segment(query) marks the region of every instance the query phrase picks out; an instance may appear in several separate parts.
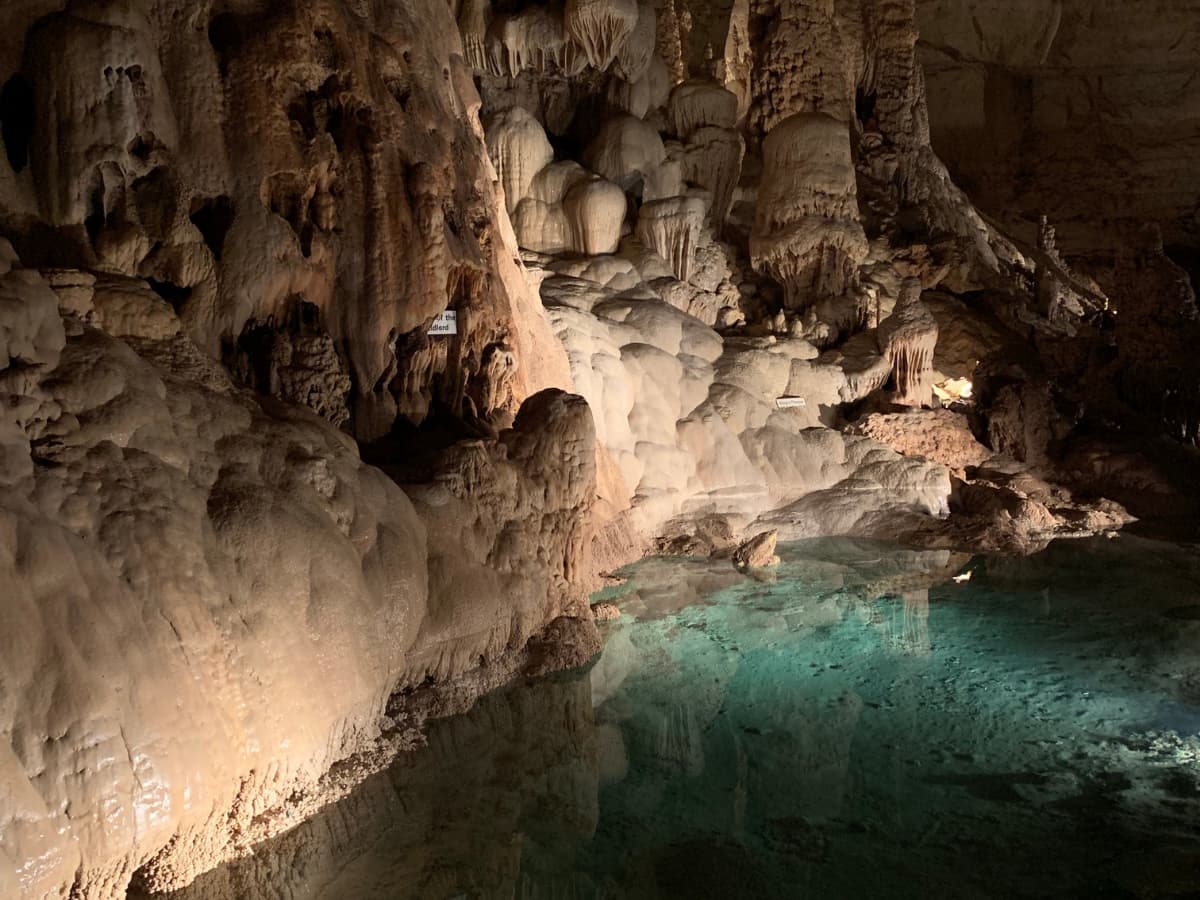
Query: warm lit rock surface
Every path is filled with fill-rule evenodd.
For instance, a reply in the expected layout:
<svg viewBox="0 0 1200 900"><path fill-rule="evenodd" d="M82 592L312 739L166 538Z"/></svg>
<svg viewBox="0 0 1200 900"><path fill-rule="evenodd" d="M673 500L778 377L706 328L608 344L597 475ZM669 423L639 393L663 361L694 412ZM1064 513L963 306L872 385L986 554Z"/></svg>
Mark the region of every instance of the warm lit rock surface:
<svg viewBox="0 0 1200 900"><path fill-rule="evenodd" d="M243 392L185 336L145 339L134 347L71 316L59 319L53 292L35 273L14 268L1 283L23 300L24 320L9 318L3 348L22 363L20 385L5 419L3 521L0 678L5 686L5 804L0 826L5 894L52 895L73 882L85 896L114 896L139 867L139 883L161 889L182 883L244 848L250 822L296 802L334 763L375 746L388 697L404 686L446 681L519 650L549 622L565 614L584 615L588 511L594 489L594 434L589 411L580 398L549 390L530 398L501 439L452 447L436 479L409 497L379 470L362 464L353 441L308 411Z"/></svg>
<svg viewBox="0 0 1200 900"><path fill-rule="evenodd" d="M946 409L892 414L873 414L850 428L855 433L871 437L906 456L924 457L959 472L982 463L992 456L992 452L975 438L964 415Z"/></svg>
<svg viewBox="0 0 1200 900"><path fill-rule="evenodd" d="M780 559L775 553L779 534L775 531L767 531L759 534L746 541L738 547L733 556L733 562L738 569L758 569L767 568L779 565Z"/></svg>
<svg viewBox="0 0 1200 900"><path fill-rule="evenodd" d="M217 3L19 0L0 35L0 727L0 896L104 898L177 888L315 812L419 739L424 719L460 710L507 679L582 663L600 644L586 597L598 574L647 551L729 555L743 538L768 531L783 540L839 533L1029 553L1055 536L1115 530L1137 515L1189 522L1199 495L1200 379L1196 299L1187 273L1163 254L1189 239L1188 69L1197 44L1190 0L1135 17L1097 3L869 2L572 0L564 4L335 0ZM934 152L938 147L986 198L1020 201L1015 238L978 212Z"/></svg>

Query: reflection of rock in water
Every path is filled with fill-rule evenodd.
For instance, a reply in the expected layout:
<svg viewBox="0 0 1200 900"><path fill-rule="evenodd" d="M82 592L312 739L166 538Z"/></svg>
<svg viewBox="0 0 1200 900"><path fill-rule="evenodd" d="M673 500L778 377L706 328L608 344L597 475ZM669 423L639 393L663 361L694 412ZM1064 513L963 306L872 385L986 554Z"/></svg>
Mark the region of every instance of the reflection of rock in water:
<svg viewBox="0 0 1200 900"><path fill-rule="evenodd" d="M587 875L576 873L544 873L522 869L517 892L514 896L519 900L602 900L611 896L601 886L597 886ZM507 894L498 894L495 896L510 896Z"/></svg>
<svg viewBox="0 0 1200 900"><path fill-rule="evenodd" d="M823 820L838 816L845 799L853 738L863 706L861 698L849 691L833 697L819 693L797 695L794 682L787 688L771 686L753 693L753 708L758 714L754 723L761 733L748 735L745 743L750 765L750 814L763 819L791 816L802 816ZM778 780L786 772L786 786Z"/></svg>
<svg viewBox="0 0 1200 900"><path fill-rule="evenodd" d="M885 623L889 643L897 652L915 656L928 656L931 652L931 646L928 623L929 617L929 589L921 589L904 592L901 596L902 604L894 604L890 620Z"/></svg>
<svg viewBox="0 0 1200 900"><path fill-rule="evenodd" d="M175 900L323 900L517 896L531 900L597 896L586 884L568 885L558 876L539 876L538 854L546 854L546 870L594 832L598 818L596 752L588 678L573 676L517 686L483 698L468 714L432 724L427 748L399 757L393 766L363 783L353 793L277 839L255 848L254 856L205 874L187 889L160 897Z"/></svg>
<svg viewBox="0 0 1200 900"><path fill-rule="evenodd" d="M704 770L704 753L701 730L691 705L686 703L673 705L665 717L659 721L655 745L655 754L658 759L690 776L696 776Z"/></svg>

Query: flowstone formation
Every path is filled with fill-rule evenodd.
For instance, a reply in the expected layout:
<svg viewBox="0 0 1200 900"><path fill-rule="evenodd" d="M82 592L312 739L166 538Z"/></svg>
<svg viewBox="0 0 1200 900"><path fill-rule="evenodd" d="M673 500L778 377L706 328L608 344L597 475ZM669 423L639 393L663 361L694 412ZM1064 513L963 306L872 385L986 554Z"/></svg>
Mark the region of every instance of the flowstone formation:
<svg viewBox="0 0 1200 900"><path fill-rule="evenodd" d="M823 298L840 298L857 285L859 267L868 254L867 240L859 220L856 179L847 124L822 113L799 113L780 122L771 129L763 143L763 180L758 196L756 220L749 247L754 266L770 275L785 288L784 308L801 311Z"/></svg>
<svg viewBox="0 0 1200 900"><path fill-rule="evenodd" d="M1080 257L1049 208L1040 235L1006 231L975 210L934 152L912 0L748 0L704 5L685 0L439 0L187 3L182 0L27 0L12 10L0 42L0 578L0 771L0 895L101 898L174 890L292 826L420 740L424 720L462 708L506 679L581 664L599 647L587 596L600 573L648 551L731 553L753 534L886 536L951 548L1031 551L1058 535L1113 530L1141 512L1191 516L1200 410L1194 354L1176 352L1196 331L1195 293L1153 223L1123 223L1109 252Z"/></svg>
<svg viewBox="0 0 1200 900"><path fill-rule="evenodd" d="M0 135L0 485L0 774L0 896L122 898L129 887L166 892L288 828L420 740L423 719L452 712L510 677L581 664L599 647L585 598L592 585L589 511L595 501L595 434L589 409L573 394L565 358L520 270L503 198L507 184L521 185L528 147L515 127L510 167L493 168L478 115L479 102L452 18L443 3L405 3L372 13L358 4L147 4L81 0L22 4L0 40ZM360 447L391 467L364 464Z"/></svg>
<svg viewBox="0 0 1200 900"><path fill-rule="evenodd" d="M1050 445L1069 429L1050 393L1013 381L988 381L984 364L1025 343L1030 331L1052 342L1092 333L1110 299L1055 252L1023 245L984 220L954 184L932 148L912 2L853 3L755 0L702 10L688 3L608 5L606 32L579 30L573 5L471 4L462 24L488 18L489 59L524 60L515 66L476 66L484 114L501 131L520 120L529 150L508 203L526 271L568 356L575 386L594 409L598 440L600 559L621 558L621 547L703 545L684 537L715 515L738 533L760 522L791 538L832 532L894 535L907 529L953 543L956 527L1020 534L1010 544L1032 547L1054 535L1124 518L1089 517L1066 490L1047 514L1028 522L966 499L984 462L1000 457L986 483L1011 461L1060 482ZM494 24L537 19L555 53L530 55L514 31ZM1045 427L1017 440L1009 423L1042 396ZM1027 495L1003 477L995 489L1019 510ZM976 369L986 380L973 392Z"/></svg>

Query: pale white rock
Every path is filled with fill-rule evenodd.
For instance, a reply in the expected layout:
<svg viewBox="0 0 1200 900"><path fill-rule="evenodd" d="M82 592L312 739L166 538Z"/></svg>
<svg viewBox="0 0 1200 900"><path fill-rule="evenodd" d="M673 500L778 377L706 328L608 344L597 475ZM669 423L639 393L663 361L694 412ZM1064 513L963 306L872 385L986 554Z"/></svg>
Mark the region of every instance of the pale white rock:
<svg viewBox="0 0 1200 900"><path fill-rule="evenodd" d="M542 169L535 175L530 185L530 197L551 204L561 203L571 187L580 182L588 180L594 176L576 162L569 160L554 161Z"/></svg>
<svg viewBox="0 0 1200 900"><path fill-rule="evenodd" d="M821 114L797 114L782 121L770 131L763 145L764 167L750 249L755 268L768 272L785 287L789 308L802 308L822 296L841 294L856 284L858 266L865 258L869 247L858 217L855 169L851 157L847 124Z"/></svg>
<svg viewBox="0 0 1200 900"><path fill-rule="evenodd" d="M892 314L879 325L878 340L881 352L886 356L891 366L896 386L894 402L906 406L930 406L933 399L933 359L938 340L938 322L921 300L921 283L914 278L904 283L901 296Z"/></svg>
<svg viewBox="0 0 1200 900"><path fill-rule="evenodd" d="M745 142L738 129L707 126L697 129L692 133L682 154L683 173L686 180L703 188L711 194L710 220L718 233L726 221L740 177L745 150Z"/></svg>
<svg viewBox="0 0 1200 900"><path fill-rule="evenodd" d="M691 80L675 86L670 95L668 106L668 116L672 131L678 137L684 140L691 138L695 131L703 127L732 128L737 124L738 99L735 95L719 85L707 81Z"/></svg>
<svg viewBox="0 0 1200 900"><path fill-rule="evenodd" d="M564 67L570 54L569 45L565 37L561 18L550 7L532 6L519 12L495 16L487 29L486 44L487 69L494 75L515 78L528 69L542 74Z"/></svg>
<svg viewBox="0 0 1200 900"><path fill-rule="evenodd" d="M573 250L575 246L574 235L562 205L558 203L549 203L533 198L525 198L517 206L512 216L512 225L520 247L541 253L558 254Z"/></svg>
<svg viewBox="0 0 1200 900"><path fill-rule="evenodd" d="M563 13L566 32L583 49L589 63L597 69L605 69L613 62L624 43L636 27L639 17L638 0L567 0Z"/></svg>
<svg viewBox="0 0 1200 900"><path fill-rule="evenodd" d="M584 152L583 160L593 170L628 191L634 190L664 162L666 154L662 139L657 131L649 124L632 116L625 115L616 117L606 122Z"/></svg>
<svg viewBox="0 0 1200 900"><path fill-rule="evenodd" d="M533 115L521 107L513 107L497 114L490 119L485 130L487 150L504 190L506 207L511 214L522 200L528 196L535 176L553 161L554 153L542 126Z"/></svg>
<svg viewBox="0 0 1200 900"><path fill-rule="evenodd" d="M606 97L609 104L614 108L622 111L640 119L644 119L650 110L650 87L648 78L644 75L632 84L619 77L611 79L606 90Z"/></svg>
<svg viewBox="0 0 1200 900"><path fill-rule="evenodd" d="M627 209L627 197L620 187L601 177L575 183L563 199L563 207L571 231L574 250L590 256L613 253L618 248Z"/></svg>
<svg viewBox="0 0 1200 900"><path fill-rule="evenodd" d="M705 210L703 203L692 197L675 197L646 203L639 210L637 234L643 243L650 247L671 264L672 271L680 281L687 281L691 275L696 248L704 222Z"/></svg>
<svg viewBox="0 0 1200 900"><path fill-rule="evenodd" d="M621 46L616 58L614 70L626 82L636 84L645 74L655 54L657 31L657 15L654 3L650 0L639 0L636 24Z"/></svg>

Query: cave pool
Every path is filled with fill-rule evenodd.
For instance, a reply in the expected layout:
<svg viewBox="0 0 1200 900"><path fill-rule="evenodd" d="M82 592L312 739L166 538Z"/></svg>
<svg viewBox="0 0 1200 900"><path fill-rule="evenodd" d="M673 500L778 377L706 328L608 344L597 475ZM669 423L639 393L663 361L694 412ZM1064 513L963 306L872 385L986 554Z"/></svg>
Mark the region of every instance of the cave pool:
<svg viewBox="0 0 1200 900"><path fill-rule="evenodd" d="M1200 897L1200 549L1123 536L1057 543L1027 560L907 549L863 540L825 539L784 545L780 570L757 578L737 574L728 562L656 558L629 567L627 582L604 592L624 613L605 629L604 653L585 671L514 685L482 699L468 714L431 724L427 748L406 755L308 822L174 895L311 898L518 898L522 900L607 900L611 898Z"/></svg>

